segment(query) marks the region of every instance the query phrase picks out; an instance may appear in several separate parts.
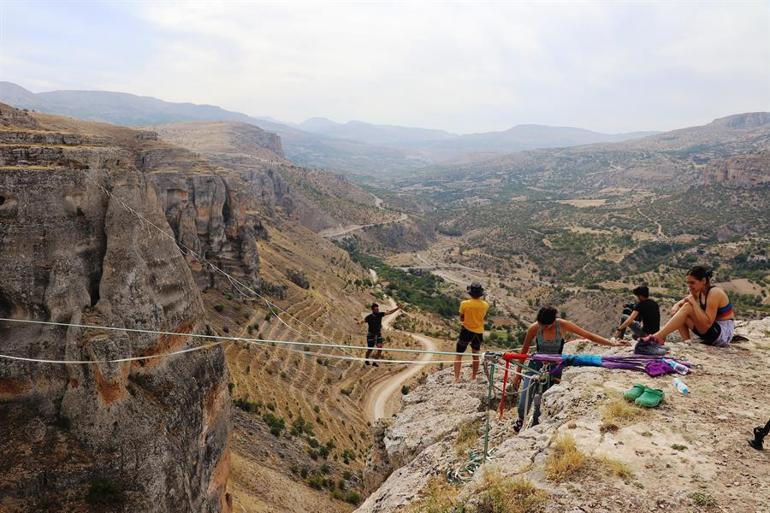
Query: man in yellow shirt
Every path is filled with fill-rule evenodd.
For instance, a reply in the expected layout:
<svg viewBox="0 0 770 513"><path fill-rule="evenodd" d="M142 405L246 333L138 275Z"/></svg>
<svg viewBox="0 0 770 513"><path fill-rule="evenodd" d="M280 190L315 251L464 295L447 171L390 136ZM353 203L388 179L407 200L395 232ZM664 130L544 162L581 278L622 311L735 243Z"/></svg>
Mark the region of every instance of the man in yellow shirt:
<svg viewBox="0 0 770 513"><path fill-rule="evenodd" d="M472 380L475 380L478 372L479 364L478 354L483 338L485 316L488 310L488 303L481 298L484 294L484 290L481 284L474 282L467 289L470 299L461 302L459 310L460 319L462 324L456 347L456 353L464 353L470 343L472 350ZM462 355L455 355L454 369L455 383L459 383L460 379Z"/></svg>

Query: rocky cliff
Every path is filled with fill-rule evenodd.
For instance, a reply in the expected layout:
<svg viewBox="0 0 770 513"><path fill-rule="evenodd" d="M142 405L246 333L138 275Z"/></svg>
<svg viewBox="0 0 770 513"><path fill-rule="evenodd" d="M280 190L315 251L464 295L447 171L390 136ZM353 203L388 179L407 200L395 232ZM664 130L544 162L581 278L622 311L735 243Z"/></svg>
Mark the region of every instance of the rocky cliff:
<svg viewBox="0 0 770 513"><path fill-rule="evenodd" d="M514 407L498 420L495 410L500 401L486 402L486 382L452 385L450 369L431 375L425 384L405 396L405 407L383 431L379 458L391 462L395 470L356 512L363 513L450 511L494 511L641 512L665 510L683 512L711 511L752 512L767 511L770 495L762 483L770 470L768 458L746 444L755 426L764 424L769 419L767 366L770 361L770 317L760 321L739 322L737 331L750 339L720 350L695 343L670 343L672 354L696 364L694 372L684 378L692 392L684 397L671 386L671 376L654 379L638 372L597 368L567 368L562 382L544 393L541 423L518 434L513 431ZM464 482L447 483L446 474L469 465L468 449L479 451L483 445L484 420L489 408L491 417L490 444L494 455ZM666 398L657 409L644 410L623 401L622 392L639 382L664 390ZM600 352L595 346L585 352Z"/></svg>
<svg viewBox="0 0 770 513"><path fill-rule="evenodd" d="M133 356L150 356L199 345L201 341L184 337L1 322L2 354L38 358L94 361L81 366L0 360L0 452L0 511L87 511L99 504L126 511L229 511L226 494L229 410L224 353L219 346L181 356L120 363L99 362ZM4 317L191 333L208 333L203 306L193 275L175 244L165 214L169 209L169 193L160 186L166 177L154 173L162 159L153 154L154 134L40 115L32 116L0 104L0 315ZM211 245L227 240L225 218L217 226L215 185L208 185L211 216L197 211L192 235ZM141 221L123 205L129 205L146 219ZM204 178L194 177L190 183L206 183ZM149 227L148 222L160 227L163 233ZM198 165L190 158L191 169Z"/></svg>
<svg viewBox="0 0 770 513"><path fill-rule="evenodd" d="M366 224L381 214L375 206L373 197L341 176L326 172L296 166L284 158L279 145L265 138L267 133L252 125L232 122L197 122L193 123L178 123L150 126L162 139L198 153L216 166L219 175L227 178L234 189L239 189L235 182L250 184L245 197L259 200L257 208L270 215L276 211L314 231L319 231L336 225L354 223Z"/></svg>
<svg viewBox="0 0 770 513"><path fill-rule="evenodd" d="M761 185L770 182L770 151L763 151L758 153L745 155L734 156L715 163L709 166L705 172L705 177L707 182L725 183L730 183L753 186L754 185Z"/></svg>

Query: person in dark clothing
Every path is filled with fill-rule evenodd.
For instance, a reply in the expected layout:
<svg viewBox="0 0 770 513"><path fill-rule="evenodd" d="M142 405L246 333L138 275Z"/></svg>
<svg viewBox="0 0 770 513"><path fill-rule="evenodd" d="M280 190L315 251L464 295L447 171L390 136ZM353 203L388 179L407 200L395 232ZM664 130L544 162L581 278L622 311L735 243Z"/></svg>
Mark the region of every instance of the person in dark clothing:
<svg viewBox="0 0 770 513"><path fill-rule="evenodd" d="M386 315L390 315L401 309L400 304L388 312L379 312L379 306L376 302L371 305L371 313L362 320L356 319L357 324L367 323L368 329L366 339L368 349L366 353L366 360L365 365L369 365L369 358L375 346L379 349L375 356L375 360L381 359L383 340L381 331L382 329L382 320ZM374 361L371 366L377 367L378 363Z"/></svg>
<svg viewBox="0 0 770 513"><path fill-rule="evenodd" d="M658 303L649 298L649 288L644 283L634 289L633 294L637 297L637 302L633 307L629 314L625 308L615 335L618 338L623 338L626 328L631 330L633 338L636 339L655 333L660 329L660 309Z"/></svg>
<svg viewBox="0 0 770 513"><path fill-rule="evenodd" d="M749 440L749 444L754 448L758 450L763 450L763 445L764 439L770 432L770 419L764 427L760 426L755 427L753 431L754 435L754 440Z"/></svg>

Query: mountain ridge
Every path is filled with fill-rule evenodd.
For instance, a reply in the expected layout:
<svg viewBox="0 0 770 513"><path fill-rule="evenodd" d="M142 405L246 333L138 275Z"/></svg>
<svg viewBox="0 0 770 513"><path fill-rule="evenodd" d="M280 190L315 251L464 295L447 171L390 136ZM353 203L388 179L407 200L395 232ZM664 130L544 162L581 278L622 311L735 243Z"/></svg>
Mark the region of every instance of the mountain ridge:
<svg viewBox="0 0 770 513"><path fill-rule="evenodd" d="M278 123L266 117L257 117L204 104L169 102L152 97L120 92L76 90L33 93L12 82L0 82L0 99L16 107L38 110L80 118L129 125L149 125L187 121L237 121L251 124L280 135L286 156L299 165L329 169L355 175L379 176L383 174L406 174L423 167L458 159L465 160L472 154L498 155L532 148L568 146L636 137L648 133L607 134L576 128L541 125L517 125L505 131L458 135L435 129L373 124L354 120L343 124L324 118L311 118L300 124Z"/></svg>

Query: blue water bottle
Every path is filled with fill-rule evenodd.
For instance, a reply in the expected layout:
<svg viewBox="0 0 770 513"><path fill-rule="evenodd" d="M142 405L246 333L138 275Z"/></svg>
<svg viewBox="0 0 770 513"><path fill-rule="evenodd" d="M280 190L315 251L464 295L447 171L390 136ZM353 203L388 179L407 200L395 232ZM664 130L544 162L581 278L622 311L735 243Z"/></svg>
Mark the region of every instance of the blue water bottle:
<svg viewBox="0 0 770 513"><path fill-rule="evenodd" d="M688 374L690 369L685 365L679 363L671 359L665 358L661 360L671 367L675 372L679 374L684 375Z"/></svg>
<svg viewBox="0 0 770 513"><path fill-rule="evenodd" d="M676 377L673 381L673 384L680 393L684 395L688 395L689 393L689 389L687 385L680 379Z"/></svg>

